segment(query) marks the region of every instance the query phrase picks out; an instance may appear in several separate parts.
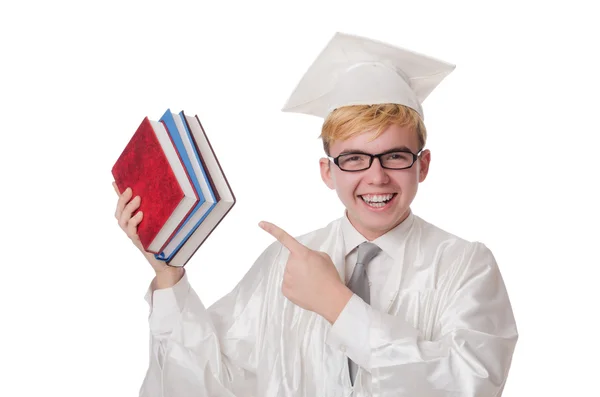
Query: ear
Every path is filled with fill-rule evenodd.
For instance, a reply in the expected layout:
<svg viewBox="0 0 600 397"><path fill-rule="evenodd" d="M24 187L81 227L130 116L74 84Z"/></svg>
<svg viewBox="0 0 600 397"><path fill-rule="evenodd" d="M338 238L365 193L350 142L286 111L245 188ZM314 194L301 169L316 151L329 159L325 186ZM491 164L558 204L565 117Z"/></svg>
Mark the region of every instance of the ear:
<svg viewBox="0 0 600 397"><path fill-rule="evenodd" d="M327 158L320 158L319 162L321 177L323 181L327 186L329 188L333 190L335 187L334 180L332 176L332 172L331 168L332 166L330 160Z"/></svg>
<svg viewBox="0 0 600 397"><path fill-rule="evenodd" d="M427 149L422 152L417 161L419 161L419 182L423 182L426 178L428 174L430 162L431 160L431 154L430 150Z"/></svg>

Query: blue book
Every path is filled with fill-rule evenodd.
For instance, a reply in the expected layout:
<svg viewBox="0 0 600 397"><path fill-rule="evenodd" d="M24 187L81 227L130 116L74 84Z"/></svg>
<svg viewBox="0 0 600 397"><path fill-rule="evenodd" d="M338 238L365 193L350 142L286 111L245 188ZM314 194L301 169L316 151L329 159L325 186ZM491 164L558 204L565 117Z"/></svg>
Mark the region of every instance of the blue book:
<svg viewBox="0 0 600 397"><path fill-rule="evenodd" d="M186 124L182 118L182 115L177 115L173 113L168 109L160 120L164 123L171 138L176 148L189 175L193 185L198 194L199 200L185 220L177 230L171 240L159 254L155 254L155 258L164 261L169 261L187 240L198 226L210 212L214 208L216 201L215 195L210 185L209 181L197 150Z"/></svg>
<svg viewBox="0 0 600 397"><path fill-rule="evenodd" d="M236 202L236 198L230 186L222 167L203 127L197 115L195 116L189 116L181 112L180 115L185 122L188 131L191 135L193 142L196 147L201 159L212 188L217 199L217 203L207 216L197 225L194 228L194 232L181 247L168 263L171 266L180 267L185 266L195 253L213 232L230 211Z"/></svg>

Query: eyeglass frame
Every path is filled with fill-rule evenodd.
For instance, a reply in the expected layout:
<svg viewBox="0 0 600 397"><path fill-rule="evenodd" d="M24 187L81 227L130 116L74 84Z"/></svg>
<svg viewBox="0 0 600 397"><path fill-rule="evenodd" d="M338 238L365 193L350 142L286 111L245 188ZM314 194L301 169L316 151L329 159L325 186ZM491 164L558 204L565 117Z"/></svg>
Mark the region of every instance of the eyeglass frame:
<svg viewBox="0 0 600 397"><path fill-rule="evenodd" d="M425 149L421 148L416 154L409 150L403 149L393 149L377 154L372 154L360 151L356 151L343 153L335 157L327 156L328 159L334 162L335 165L341 170L345 172L359 172L367 170L371 167L375 158L379 159L380 166L385 169L396 170L402 170L411 168L414 164L420 155ZM339 158L342 156L353 155L351 154L356 154L365 155L370 157L369 161L369 165L365 168L357 170L348 170L344 169L339 166ZM401 153L407 153L413 155L413 161L409 166L401 168L397 168L385 167L380 157L392 153Z"/></svg>

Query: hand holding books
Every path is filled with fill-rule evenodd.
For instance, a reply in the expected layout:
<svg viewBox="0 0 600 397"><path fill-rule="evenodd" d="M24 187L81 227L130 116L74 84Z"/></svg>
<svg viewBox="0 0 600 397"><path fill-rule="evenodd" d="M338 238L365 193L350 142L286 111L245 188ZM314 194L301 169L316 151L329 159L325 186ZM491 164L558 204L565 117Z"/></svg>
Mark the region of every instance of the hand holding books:
<svg viewBox="0 0 600 397"><path fill-rule="evenodd" d="M146 116L112 168L115 189L120 197L117 209L120 226L142 251L156 270L164 266L183 267L235 204L235 198L211 145L197 116L193 118L182 113L174 114L167 110L159 121L151 121Z"/></svg>
<svg viewBox="0 0 600 397"><path fill-rule="evenodd" d="M138 234L138 226L143 218L143 212L139 211L133 215L134 212L139 208L141 200L139 195L132 199L132 189L128 187L121 195L114 181L113 186L119 198L117 204L115 215L119 225L134 244L146 257L156 272L162 271L168 266L164 261L160 261L155 258L154 255L145 251Z"/></svg>
<svg viewBox="0 0 600 397"><path fill-rule="evenodd" d="M127 188L121 195L119 192L116 183L112 182L116 193L119 197L115 214L118 223L121 228L132 241L137 248L142 252L155 271L156 275L154 282L155 289L159 289L171 287L177 283L183 274L183 267L173 267L169 266L163 261L157 260L154 255L145 251L139 237L137 230L139 224L143 218L143 213L139 210L135 215L131 215L139 208L141 200L139 196L132 198L132 192L131 188Z"/></svg>

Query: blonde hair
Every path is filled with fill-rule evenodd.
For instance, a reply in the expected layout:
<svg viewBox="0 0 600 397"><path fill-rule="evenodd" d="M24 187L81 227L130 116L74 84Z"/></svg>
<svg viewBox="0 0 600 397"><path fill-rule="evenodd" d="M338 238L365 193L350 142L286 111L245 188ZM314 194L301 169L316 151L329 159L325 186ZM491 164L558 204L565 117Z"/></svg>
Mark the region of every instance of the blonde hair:
<svg viewBox="0 0 600 397"><path fill-rule="evenodd" d="M328 115L323 124L321 135L318 137L323 139L323 146L326 154L330 155L329 150L331 143L335 141L344 140L348 139L355 135L369 131L375 132L373 139L377 138L385 129L391 125L395 124L401 127L407 126L417 133L419 142L419 151L425 146L427 136L427 132L424 124L418 113L414 110L403 105L393 104L379 104L375 105L359 105L347 106L336 109Z"/></svg>

